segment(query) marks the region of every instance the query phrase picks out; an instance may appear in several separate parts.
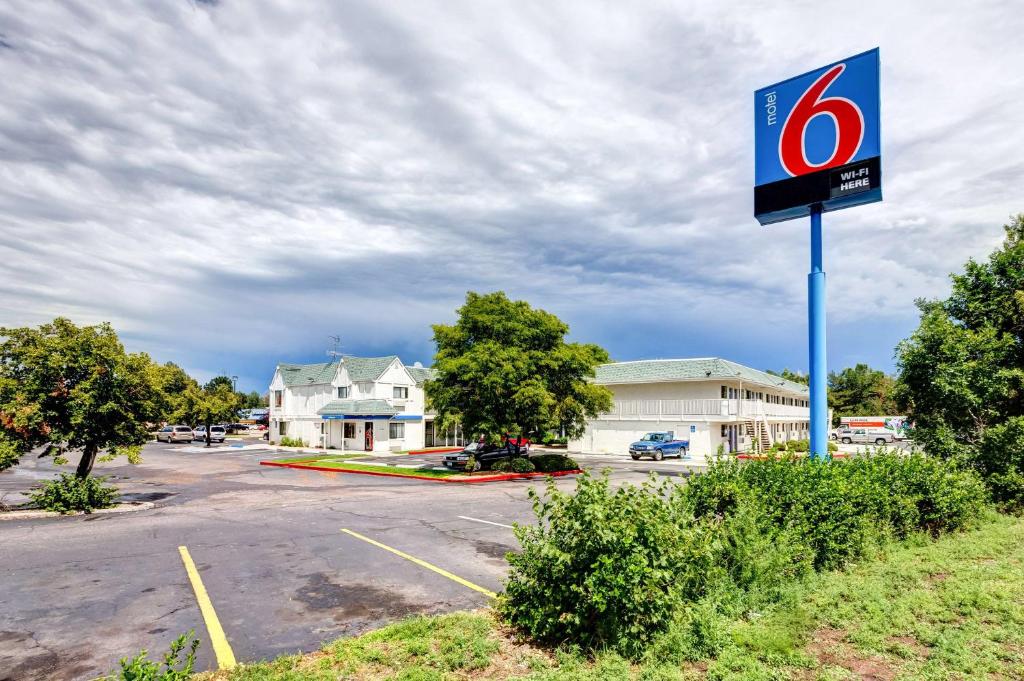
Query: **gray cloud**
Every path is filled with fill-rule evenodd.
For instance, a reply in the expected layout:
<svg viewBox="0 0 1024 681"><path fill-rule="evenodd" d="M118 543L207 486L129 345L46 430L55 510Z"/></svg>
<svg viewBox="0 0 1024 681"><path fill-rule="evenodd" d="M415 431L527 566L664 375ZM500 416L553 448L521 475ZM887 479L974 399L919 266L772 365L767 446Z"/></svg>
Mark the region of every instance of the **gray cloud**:
<svg viewBox="0 0 1024 681"><path fill-rule="evenodd" d="M552 310L572 323L577 338L602 342L619 358L722 353L759 366L804 366L806 226L795 222L760 229L751 216L751 93L756 87L878 44L882 49L886 200L882 204L829 215L826 220L833 360L888 363L894 340L914 324L913 298L944 294L948 271L996 246L1005 216L1020 209L1024 131L1014 109L1024 88L1023 16L1008 2L974 2L969 13L937 11L932 3L861 3L854 14L827 4L330 2L315 5L265 1L44 3L15 0L0 8L0 74L6 89L0 112L0 324L24 324L64 314L85 322L110 319L133 346L207 374L226 368L261 386L277 359L311 359L323 354L328 333L341 333L350 352L397 352L429 362L429 323L450 319L467 289L502 289Z"/></svg>

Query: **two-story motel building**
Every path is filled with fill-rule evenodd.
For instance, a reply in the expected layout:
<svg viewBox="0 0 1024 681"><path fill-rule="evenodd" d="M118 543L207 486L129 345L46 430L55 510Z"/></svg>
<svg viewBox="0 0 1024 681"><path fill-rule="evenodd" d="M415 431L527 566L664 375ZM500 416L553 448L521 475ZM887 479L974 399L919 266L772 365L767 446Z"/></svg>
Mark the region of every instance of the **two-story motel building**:
<svg viewBox="0 0 1024 681"><path fill-rule="evenodd" d="M572 452L625 453L630 443L650 431L673 431L678 439L690 439L690 452L698 456L713 455L721 444L726 452L766 448L776 441L807 438L809 426L809 394L807 386L727 360L715 358L627 361L602 365L597 368L595 382L608 387L613 393L613 409L588 422L584 435L568 444Z"/></svg>
<svg viewBox="0 0 1024 681"><path fill-rule="evenodd" d="M278 364L270 386L269 439L278 444L284 437L303 441L307 446L366 451L382 451L416 449L435 444L462 443L460 434L450 435L446 441L440 433L435 436L432 416L425 415L423 383L430 375L430 370L417 365L407 367L395 355L380 357L358 357L345 355L336 361L313 364Z"/></svg>
<svg viewBox="0 0 1024 681"><path fill-rule="evenodd" d="M582 437L569 441L569 451L626 454L629 444L649 431L673 431L679 439L689 439L691 453L700 457L714 453L721 444L725 451L745 451L782 441L809 437L808 387L722 358L626 361L598 366L595 381L613 392L613 409L589 421ZM425 407L424 382L431 377L431 369L404 365L396 355L378 357L343 356L337 361L314 364L279 364L270 386L270 441L279 442L285 437L299 440L310 446L363 451L409 450L438 445L463 445L463 434L436 431L433 416Z"/></svg>

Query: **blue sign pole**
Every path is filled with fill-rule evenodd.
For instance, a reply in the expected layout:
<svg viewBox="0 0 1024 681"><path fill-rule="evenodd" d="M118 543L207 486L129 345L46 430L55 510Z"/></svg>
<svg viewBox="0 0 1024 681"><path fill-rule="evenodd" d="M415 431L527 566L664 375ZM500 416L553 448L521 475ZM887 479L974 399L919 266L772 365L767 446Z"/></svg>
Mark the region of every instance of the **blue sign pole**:
<svg viewBox="0 0 1024 681"><path fill-rule="evenodd" d="M828 436L826 333L826 280L823 268L822 243L822 208L820 204L814 204L810 210L811 237L810 242L810 254L811 268L808 277L809 324L810 407L810 434L809 451L811 459L827 458L828 454L827 448Z"/></svg>

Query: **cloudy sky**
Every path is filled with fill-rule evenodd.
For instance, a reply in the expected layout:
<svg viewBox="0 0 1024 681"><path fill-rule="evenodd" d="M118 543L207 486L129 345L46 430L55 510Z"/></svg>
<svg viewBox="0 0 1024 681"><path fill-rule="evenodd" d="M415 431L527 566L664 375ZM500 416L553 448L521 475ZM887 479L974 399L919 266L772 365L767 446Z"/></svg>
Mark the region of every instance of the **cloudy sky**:
<svg viewBox="0 0 1024 681"><path fill-rule="evenodd" d="M450 321L467 290L503 290L565 318L575 339L603 344L618 359L720 355L761 368L806 368L807 221L759 227L752 216L752 92L759 87L872 47L881 47L885 201L825 216L831 368L862 361L891 369L893 346L917 325L913 299L946 294L949 272L997 247L1008 214L1024 210L1024 15L1017 1L974 1L951 13L933 2L541 2L180 0L73 1L5 0L0 7L0 325L37 324L61 314L83 323L111 320L130 348L179 363L203 378L223 370L240 377L240 387L264 389L277 361L321 361L337 333L346 353L399 354L408 362L431 362L431 323Z"/></svg>

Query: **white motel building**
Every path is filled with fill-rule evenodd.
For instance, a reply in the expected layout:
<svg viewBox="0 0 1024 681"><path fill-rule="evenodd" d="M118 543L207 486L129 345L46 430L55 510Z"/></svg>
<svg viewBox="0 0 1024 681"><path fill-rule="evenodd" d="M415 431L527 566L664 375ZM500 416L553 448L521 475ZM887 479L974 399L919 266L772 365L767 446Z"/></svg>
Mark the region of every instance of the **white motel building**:
<svg viewBox="0 0 1024 681"><path fill-rule="evenodd" d="M462 444L461 433L445 438L440 434L435 438L432 416L425 416L423 382L430 376L430 370L418 365L405 367L398 356L372 357L343 356L337 361L313 364L278 364L270 387L269 439L277 444L285 437L300 440L309 446L364 451L384 451L416 449L437 444Z"/></svg>
<svg viewBox="0 0 1024 681"><path fill-rule="evenodd" d="M807 386L720 358L626 361L598 366L594 380L613 392L613 409L589 421L582 436L568 443L570 452L626 454L629 444L650 431L673 431L678 439L689 439L691 453L697 457L713 454L721 444L728 453L769 447L773 442L808 438L809 414ZM269 439L277 444L285 437L303 441L307 446L362 451L390 451L465 444L462 432L442 433L435 430L434 417L426 408L423 386L432 371L419 365L405 366L397 356L359 357L345 355L336 361L313 364L278 364L270 386Z"/></svg>
<svg viewBox="0 0 1024 681"><path fill-rule="evenodd" d="M673 431L677 439L689 439L691 454L703 456L715 453L721 444L726 452L753 450L757 441L763 449L778 441L807 438L809 426L809 392L806 386L727 360L716 358L628 361L602 365L597 368L595 382L608 387L613 392L613 409L588 422L584 435L568 443L571 452L623 453L647 431Z"/></svg>

